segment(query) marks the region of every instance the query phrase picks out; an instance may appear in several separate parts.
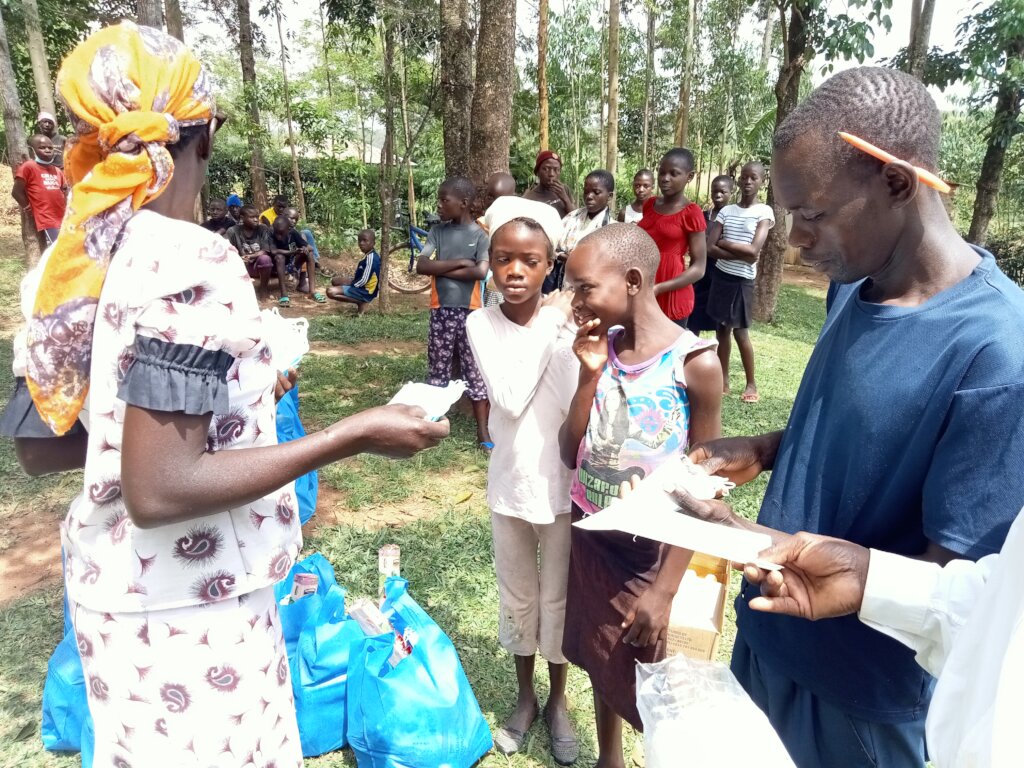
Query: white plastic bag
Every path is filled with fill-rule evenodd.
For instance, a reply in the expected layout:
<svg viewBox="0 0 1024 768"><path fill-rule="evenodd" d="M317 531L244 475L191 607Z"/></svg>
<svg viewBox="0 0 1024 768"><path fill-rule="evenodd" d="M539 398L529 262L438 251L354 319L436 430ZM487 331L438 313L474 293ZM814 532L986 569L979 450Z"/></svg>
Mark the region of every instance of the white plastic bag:
<svg viewBox="0 0 1024 768"><path fill-rule="evenodd" d="M727 667L720 663L694 660L678 654L658 663L637 665L637 705L644 728L645 768L675 768L680 765L746 765L761 768L793 768L794 764L763 712L756 706Z"/></svg>
<svg viewBox="0 0 1024 768"><path fill-rule="evenodd" d="M283 318L276 307L261 311L261 328L263 339L270 349L273 363L276 369L284 372L299 365L303 356L309 352L308 330L309 324L308 319L302 317L296 318Z"/></svg>
<svg viewBox="0 0 1024 768"><path fill-rule="evenodd" d="M389 402L389 404L401 404L422 407L426 413L425 420L437 421L444 417L453 404L461 398L467 387L466 382L459 380L449 381L448 386L442 387L416 382L407 382Z"/></svg>

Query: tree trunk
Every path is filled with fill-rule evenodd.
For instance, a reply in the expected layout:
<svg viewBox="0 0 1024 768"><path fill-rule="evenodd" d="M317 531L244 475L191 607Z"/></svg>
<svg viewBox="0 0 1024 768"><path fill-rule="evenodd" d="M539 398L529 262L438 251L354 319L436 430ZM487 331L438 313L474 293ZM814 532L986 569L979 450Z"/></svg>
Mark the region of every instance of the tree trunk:
<svg viewBox="0 0 1024 768"><path fill-rule="evenodd" d="M546 150L549 145L549 106L547 72L546 60L547 56L549 13L549 0L539 0L538 43L538 100L539 122L539 150Z"/></svg>
<svg viewBox="0 0 1024 768"><path fill-rule="evenodd" d="M1006 82L999 89L987 146L978 182L975 203L967 240L981 246L985 244L990 223L995 214L1004 163L1021 111L1021 90L1011 82ZM1024 40L1016 40L1008 47L1005 73L1019 66L1024 59Z"/></svg>
<svg viewBox="0 0 1024 768"><path fill-rule="evenodd" d="M442 112L444 154L446 176L469 176L470 119L473 99L473 32L469 0L440 0L441 35L440 42L440 66L443 97Z"/></svg>
<svg viewBox="0 0 1024 768"><path fill-rule="evenodd" d="M675 133L675 146L680 147L685 146L688 139L690 104L695 48L695 28L697 8L697 0L687 0L687 38L685 44L683 71L680 78L679 100L676 118Z"/></svg>
<svg viewBox="0 0 1024 768"><path fill-rule="evenodd" d="M480 19L476 66L476 80L472 106L469 163L473 180L480 187L491 172L508 172L513 98L516 82L514 58L515 46L511 43L515 38L516 0L480 0Z"/></svg>
<svg viewBox="0 0 1024 768"><path fill-rule="evenodd" d="M172 36L184 42L184 36L183 19L180 0L164 0L164 7L167 32Z"/></svg>
<svg viewBox="0 0 1024 768"><path fill-rule="evenodd" d="M641 165L646 168L649 164L649 158L651 141L652 104L656 34L656 18L653 0L647 0L646 4L647 20L646 47L645 77L644 86L644 110L643 117Z"/></svg>
<svg viewBox="0 0 1024 768"><path fill-rule="evenodd" d="M24 127L24 117L19 100L11 60L5 24L0 6L0 99L2 103L3 119L5 131L7 158L13 172L24 162L28 160L28 147ZM30 267L36 264L40 255L36 238L34 223L28 214L21 210L21 230L26 264Z"/></svg>
<svg viewBox="0 0 1024 768"><path fill-rule="evenodd" d="M380 156L378 192L381 209L381 231L379 252L382 256L380 280L381 289L379 294L380 312L385 313L390 311L391 298L388 283L390 239L390 230L394 209L394 85L393 80L395 45L395 34L392 21L385 17L381 24L383 60L383 111L385 134Z"/></svg>
<svg viewBox="0 0 1024 768"><path fill-rule="evenodd" d="M28 42L28 48L39 110L56 115L54 96L54 89L47 59L38 8L36 0L23 0L24 19Z"/></svg>
<svg viewBox="0 0 1024 768"><path fill-rule="evenodd" d="M289 146L290 150L292 175L296 191L297 205L301 220L305 220L307 216L304 195L296 150L291 107L285 43L283 34L279 2L275 2L273 6L280 45L280 54L283 85L283 93Z"/></svg>
<svg viewBox="0 0 1024 768"><path fill-rule="evenodd" d="M785 256L788 242L786 219L788 212L775 202L773 183L769 181L767 201L773 208L776 223L770 232L760 257L754 292L754 318L763 322L771 322L774 318L778 295L781 286ZM800 81L806 61L807 33L805 22L806 3L799 0L791 7L788 25L783 11L781 21L784 31L783 60L774 89L777 105L775 126L776 130L798 103Z"/></svg>
<svg viewBox="0 0 1024 768"><path fill-rule="evenodd" d="M160 29L164 29L163 8L163 4L162 0L137 0L137 18L140 25L148 26Z"/></svg>
<svg viewBox="0 0 1024 768"><path fill-rule="evenodd" d="M935 6L935 0L913 0L911 12L911 33L907 59L907 72L920 80L924 79L930 37L930 33Z"/></svg>
<svg viewBox="0 0 1024 768"><path fill-rule="evenodd" d="M776 20L773 12L773 8L770 4L766 4L765 11L765 23L763 35L760 59L760 71L767 74L771 56L773 36Z"/></svg>
<svg viewBox="0 0 1024 768"><path fill-rule="evenodd" d="M250 163L250 178L253 196L253 203L260 209L265 208L268 202L268 195L264 159L260 134L262 129L257 95L258 91L253 50L252 29L249 0L236 0L238 17L240 63L243 87L243 98L248 113L249 123L245 130L251 158Z"/></svg>
<svg viewBox="0 0 1024 768"><path fill-rule="evenodd" d="M608 108L607 127L606 162L605 168L614 176L617 168L618 144L618 106L619 96L620 0L609 0L608 39Z"/></svg>
<svg viewBox="0 0 1024 768"><path fill-rule="evenodd" d="M417 226L417 214L415 188L412 160L412 150L413 138L409 118L407 86L407 72L404 41L400 36L396 47L401 60L399 78L400 104L404 141L404 157L408 180L407 201L411 226Z"/></svg>

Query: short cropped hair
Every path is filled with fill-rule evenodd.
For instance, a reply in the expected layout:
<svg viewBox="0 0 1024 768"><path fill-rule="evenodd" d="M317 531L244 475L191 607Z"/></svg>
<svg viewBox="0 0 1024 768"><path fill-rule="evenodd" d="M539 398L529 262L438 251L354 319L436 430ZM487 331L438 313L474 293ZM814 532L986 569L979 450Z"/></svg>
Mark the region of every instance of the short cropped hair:
<svg viewBox="0 0 1024 768"><path fill-rule="evenodd" d="M880 161L849 145L836 134L841 131L851 133L912 164L938 171L941 113L923 83L910 75L894 69L875 67L858 67L838 73L823 83L785 119L774 136L775 151L786 149L803 135L814 135L822 140L825 150L821 155L822 170L854 169L865 175L878 169Z"/></svg>
<svg viewBox="0 0 1024 768"><path fill-rule="evenodd" d="M259 215L259 210L253 203L249 203L242 206L241 211L242 214L246 214L249 213Z"/></svg>
<svg viewBox="0 0 1024 768"><path fill-rule="evenodd" d="M646 168L642 168L635 173L633 177L634 182L638 178L644 176L650 176L653 180L654 174L650 169Z"/></svg>
<svg viewBox="0 0 1024 768"><path fill-rule="evenodd" d="M603 255L621 268L623 272L632 268L638 269L646 281L653 281L660 262L660 252L655 242L646 231L635 225L615 222L596 230L582 239L576 248L586 244L593 246L603 246L602 251Z"/></svg>
<svg viewBox="0 0 1024 768"><path fill-rule="evenodd" d="M287 195L279 194L274 197L273 204L279 204L289 205L290 201Z"/></svg>
<svg viewBox="0 0 1024 768"><path fill-rule="evenodd" d="M357 238L365 234L370 235L371 239L375 240L376 233L374 229L366 228L360 230L357 235Z"/></svg>
<svg viewBox="0 0 1024 768"><path fill-rule="evenodd" d="M596 180L610 192L614 192L615 188L615 182L614 177L609 171L602 169L598 169L589 173L584 181L592 179Z"/></svg>
<svg viewBox="0 0 1024 768"><path fill-rule="evenodd" d="M728 183L731 189L735 189L736 183L735 178L732 176L727 174L723 174L717 176L713 178L711 183L713 187L713 185L721 181L724 181Z"/></svg>
<svg viewBox="0 0 1024 768"><path fill-rule="evenodd" d="M445 192L450 192L454 193L460 198L470 202L474 200L476 196L476 188L473 182L469 178L462 176L453 176L444 180L438 189L439 195Z"/></svg>
<svg viewBox="0 0 1024 768"><path fill-rule="evenodd" d="M662 158L662 163L669 159L683 161L691 171L695 169L696 165L694 156L691 150L680 147L676 147L667 151Z"/></svg>

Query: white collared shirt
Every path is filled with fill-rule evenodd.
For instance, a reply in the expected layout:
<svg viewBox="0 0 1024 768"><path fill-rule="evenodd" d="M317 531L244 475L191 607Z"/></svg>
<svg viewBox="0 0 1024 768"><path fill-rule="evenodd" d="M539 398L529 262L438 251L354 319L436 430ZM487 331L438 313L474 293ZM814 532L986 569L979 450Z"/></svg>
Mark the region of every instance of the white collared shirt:
<svg viewBox="0 0 1024 768"><path fill-rule="evenodd" d="M1017 736L1017 715L1024 711L1024 510L1011 528L1001 552L974 562L958 559L944 566L872 550L860 620L916 651L917 662L939 679L927 718L927 746L932 761L937 768L998 768L1021 765L1021 744Z"/></svg>

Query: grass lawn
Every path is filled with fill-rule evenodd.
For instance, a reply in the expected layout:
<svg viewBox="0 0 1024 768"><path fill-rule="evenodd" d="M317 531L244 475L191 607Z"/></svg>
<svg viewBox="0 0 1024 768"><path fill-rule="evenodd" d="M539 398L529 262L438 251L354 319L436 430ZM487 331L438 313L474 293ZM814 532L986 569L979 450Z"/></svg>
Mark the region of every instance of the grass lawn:
<svg viewBox="0 0 1024 768"><path fill-rule="evenodd" d="M486 460L475 448L472 418L458 412L452 418L452 438L437 448L403 463L371 457L355 458L322 470L320 508L307 530L305 552L322 552L335 566L339 579L353 597L376 593L376 549L389 541L401 545L403 574L411 581L411 593L452 637L483 710L492 726L501 722L511 709L514 692L513 659L497 645L497 597L485 496ZM0 443L0 574L40 574L41 584L29 584L0 606L0 766L78 766L78 759L44 753L39 738L40 700L47 659L59 639L61 620L60 585L52 577L56 524L80 483L80 474L30 481L19 472L10 442ZM317 316L311 324L315 352L302 364L301 395L303 421L311 431L367 407L383 403L405 381L422 379L425 372L426 311L387 316ZM723 412L724 434L739 436L783 427L823 316L823 292L811 287L787 285L782 290L778 323L753 329L762 401L754 406L741 404L736 394L726 400ZM574 669L569 682L573 716L583 739L582 766L592 762L594 750L593 708L586 675ZM525 752L510 759L491 753L482 766L551 766L545 729L539 723L530 733ZM0 309L0 324L8 329L0 340L0 392L10 392L11 322L18 306L13 299ZM764 479L736 491L731 500L744 515L755 516L764 490ZM15 296L21 268L4 259L0 264L0 289L9 297ZM356 765L352 753L345 751L306 761L315 768ZM728 660L734 632L731 610L719 658ZM637 765L642 765L642 744L631 734L625 741ZM743 390L741 366L734 354L733 393ZM541 700L545 698L545 681L539 677Z"/></svg>

